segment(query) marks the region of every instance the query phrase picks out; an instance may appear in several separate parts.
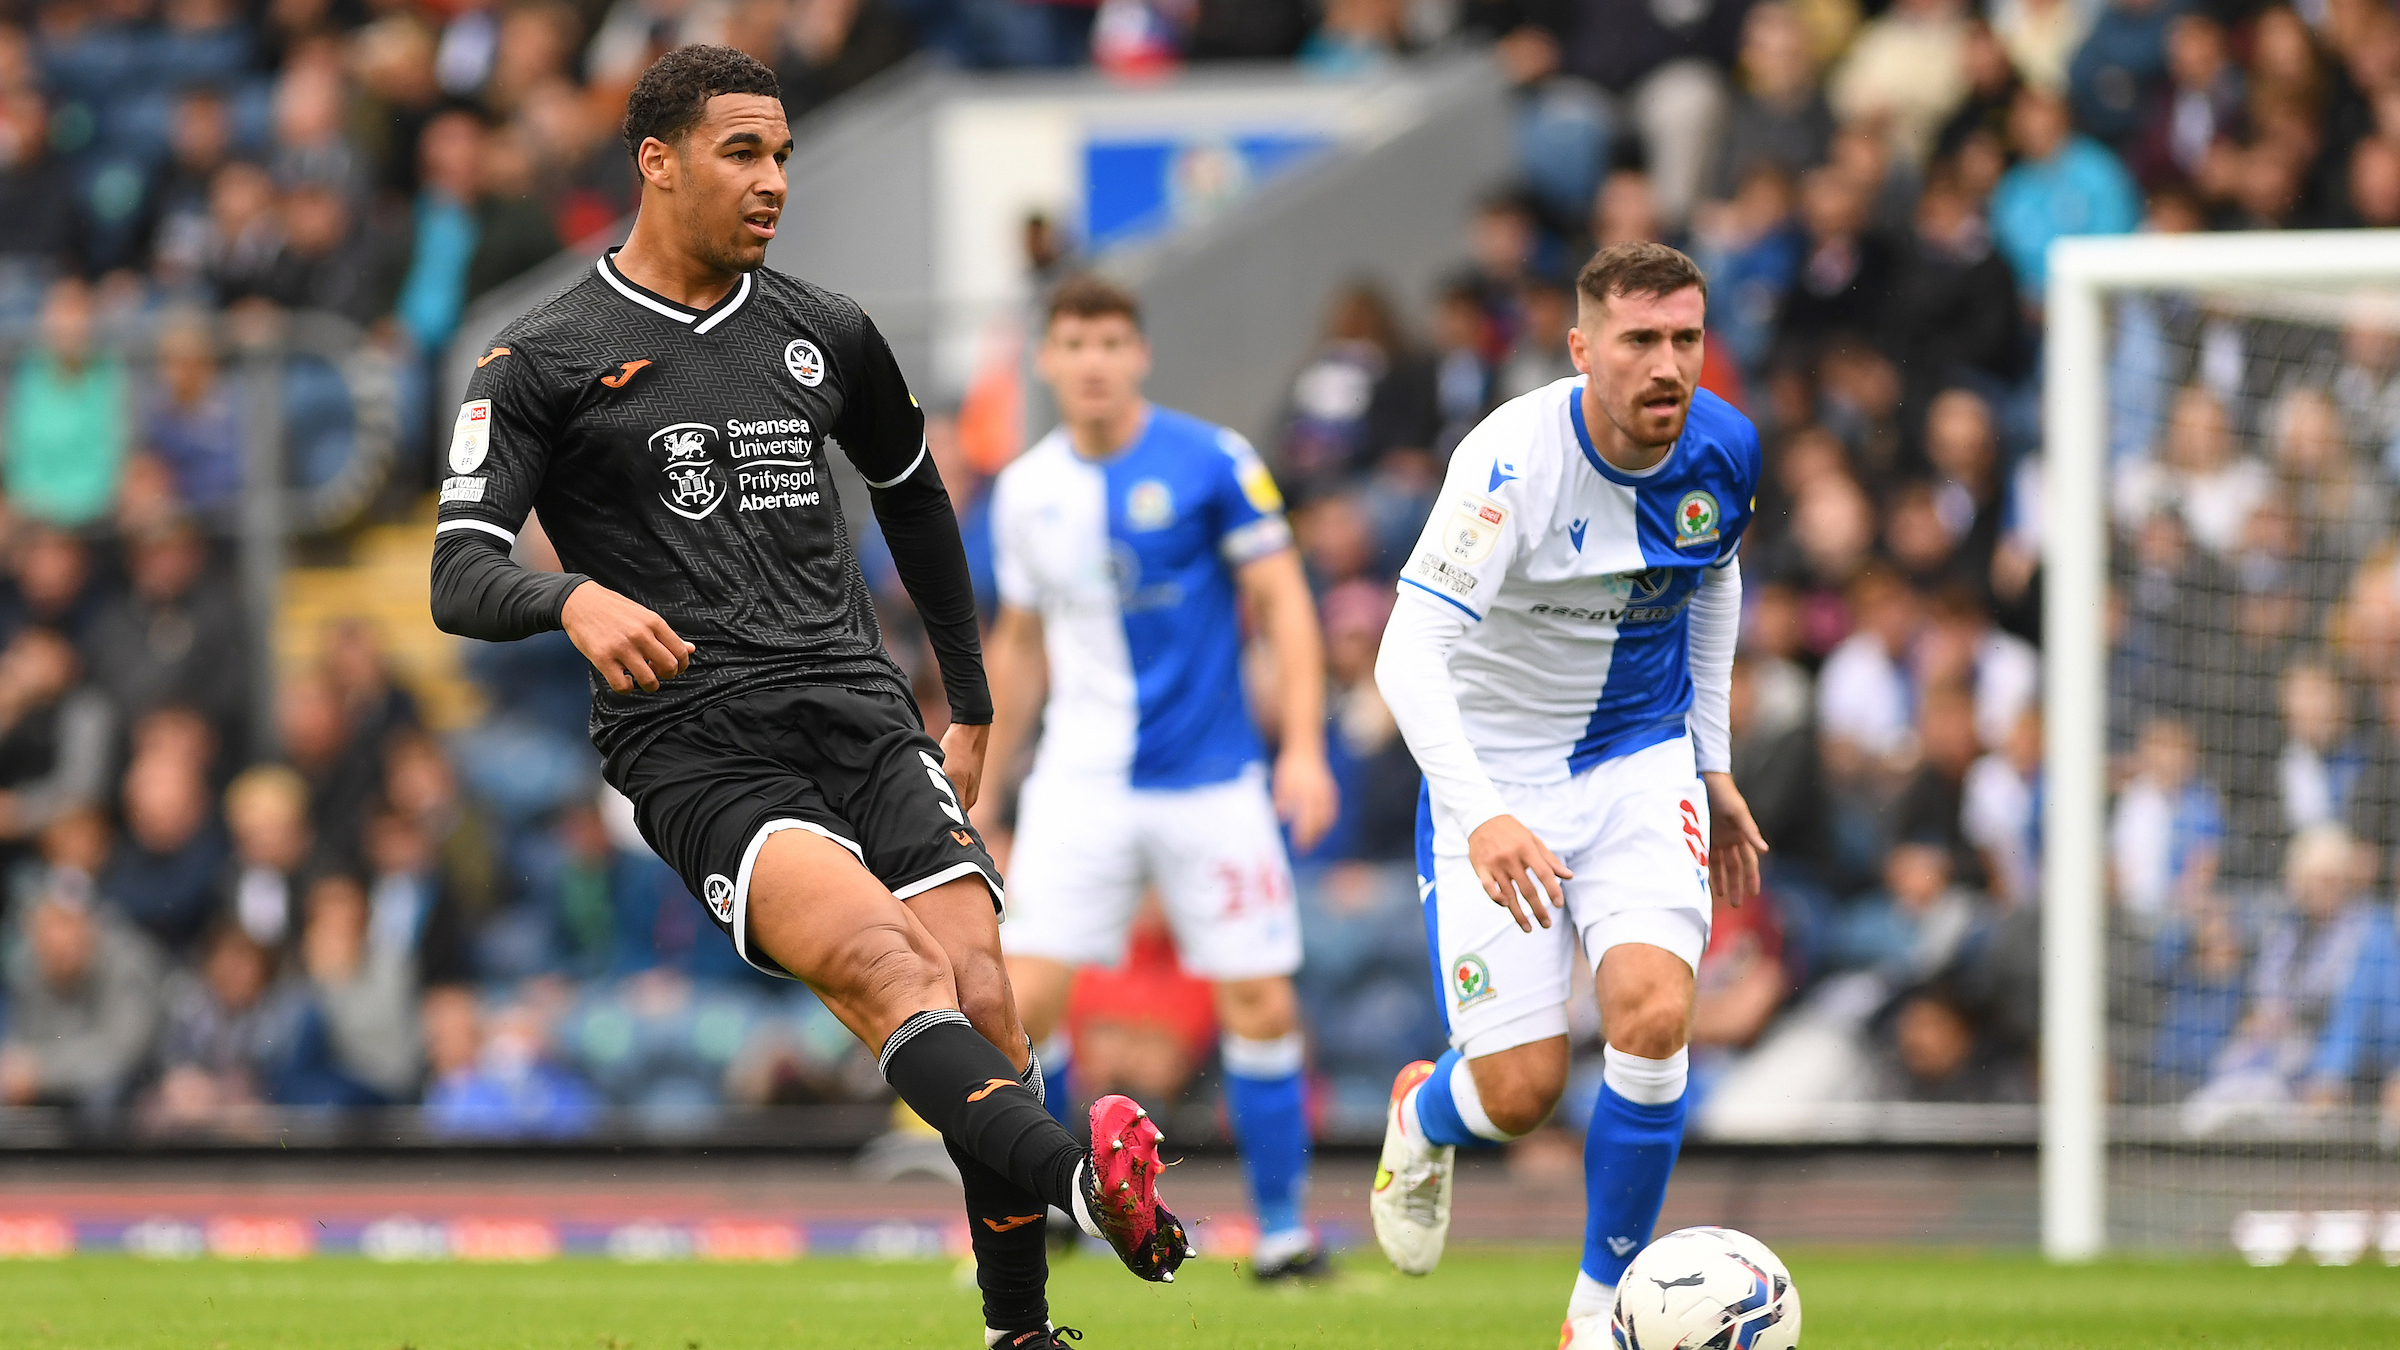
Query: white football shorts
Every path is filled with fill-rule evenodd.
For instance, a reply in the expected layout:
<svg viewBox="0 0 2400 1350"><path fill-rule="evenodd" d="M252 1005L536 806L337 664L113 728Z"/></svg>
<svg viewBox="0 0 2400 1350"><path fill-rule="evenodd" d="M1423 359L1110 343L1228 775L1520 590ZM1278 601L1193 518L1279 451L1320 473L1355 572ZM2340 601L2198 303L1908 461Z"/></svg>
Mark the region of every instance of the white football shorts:
<svg viewBox="0 0 2400 1350"><path fill-rule="evenodd" d="M1523 933L1508 910L1486 895L1469 862L1466 836L1428 794L1420 797L1417 844L1419 882L1438 990L1454 1049L1472 1059L1567 1033L1574 941L1578 936L1594 969L1608 949L1622 943L1650 944L1673 952L1695 968L1709 933L1708 805L1688 737L1677 737L1592 767L1564 782L1541 785L1495 784L1510 813L1534 832L1575 876L1562 883L1567 913L1549 928Z"/></svg>
<svg viewBox="0 0 2400 1350"><path fill-rule="evenodd" d="M1205 980L1230 981L1293 974L1301 965L1301 941L1292 872L1262 766L1255 764L1231 781L1185 789L1140 789L1072 774L1033 775L1022 789L1008 877L1008 918L1000 931L1005 954L1048 958L1070 964L1118 965L1125 955L1128 930L1146 884L1158 887L1184 969Z"/></svg>

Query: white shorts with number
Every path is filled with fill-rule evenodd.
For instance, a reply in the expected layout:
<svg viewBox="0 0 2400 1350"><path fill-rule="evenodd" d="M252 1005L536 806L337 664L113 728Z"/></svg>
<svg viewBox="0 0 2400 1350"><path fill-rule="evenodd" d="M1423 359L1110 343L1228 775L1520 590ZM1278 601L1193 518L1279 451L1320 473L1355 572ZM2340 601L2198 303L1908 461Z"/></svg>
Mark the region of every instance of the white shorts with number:
<svg viewBox="0 0 2400 1350"><path fill-rule="evenodd" d="M1678 737L1589 768L1566 782L1543 785L1496 784L1507 810L1542 840L1575 876L1562 884L1568 912L1548 929L1521 932L1509 911L1489 898L1471 869L1464 834L1429 795L1421 796L1417 836L1418 870L1432 958L1452 1045L1471 1059L1566 1033L1574 938L1595 967L1609 948L1626 942L1669 949L1695 968L1706 943L1710 919L1707 801L1687 737Z"/></svg>
<svg viewBox="0 0 2400 1350"><path fill-rule="evenodd" d="M1254 765L1234 780L1187 789L1136 789L1068 774L1034 775L1023 788L1008 874L1008 918L1001 930L1003 952L1076 964L1117 965L1125 954L1128 929L1146 884L1158 887L1184 969L1205 980L1224 981L1293 974L1301 965L1301 943L1291 869L1262 767Z"/></svg>

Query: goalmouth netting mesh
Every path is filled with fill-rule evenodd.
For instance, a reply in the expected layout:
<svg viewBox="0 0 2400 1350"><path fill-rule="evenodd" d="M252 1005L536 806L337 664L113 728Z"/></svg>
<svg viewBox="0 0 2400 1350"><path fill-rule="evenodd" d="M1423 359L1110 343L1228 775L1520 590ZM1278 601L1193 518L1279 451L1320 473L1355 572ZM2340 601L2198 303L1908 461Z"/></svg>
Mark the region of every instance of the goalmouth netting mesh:
<svg viewBox="0 0 2400 1350"><path fill-rule="evenodd" d="M2155 253L2115 279L2100 265L2068 278L2051 359L2050 622L2049 833L2066 854L2049 859L2050 1035L2045 1133L2046 1237L2055 1255L2096 1249L2238 1249L2255 1262L2400 1260L2400 930L2394 916L2400 802L2400 243L2356 275L2258 276L2307 269L2308 236L2216 238L2185 272ZM2077 1089L2097 1089L2099 1110L2078 1112ZM2080 528L2091 550L2060 537Z"/></svg>

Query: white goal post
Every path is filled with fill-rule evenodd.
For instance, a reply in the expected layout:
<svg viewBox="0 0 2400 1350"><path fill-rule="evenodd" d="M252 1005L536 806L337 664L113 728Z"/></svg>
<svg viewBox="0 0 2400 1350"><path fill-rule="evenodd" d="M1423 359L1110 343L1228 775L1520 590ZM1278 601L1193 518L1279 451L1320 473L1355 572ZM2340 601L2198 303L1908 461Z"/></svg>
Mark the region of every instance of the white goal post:
<svg viewBox="0 0 2400 1350"><path fill-rule="evenodd" d="M2367 283L2400 286L2400 231L2357 230L2078 237L2055 241L2048 254L2044 387L2043 628L2045 726L2040 1148L2042 1244L2048 1258L2064 1261L2092 1260L2107 1247L2109 1114L2106 944L2109 490L2107 301L2127 290Z"/></svg>

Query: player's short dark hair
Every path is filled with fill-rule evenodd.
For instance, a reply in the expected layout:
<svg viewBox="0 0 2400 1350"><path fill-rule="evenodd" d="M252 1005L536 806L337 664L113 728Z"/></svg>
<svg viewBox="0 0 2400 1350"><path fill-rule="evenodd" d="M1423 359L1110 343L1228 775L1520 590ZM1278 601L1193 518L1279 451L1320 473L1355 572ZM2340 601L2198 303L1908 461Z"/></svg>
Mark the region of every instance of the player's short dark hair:
<svg viewBox="0 0 2400 1350"><path fill-rule="evenodd" d="M1603 305L1614 297L1635 295L1661 297L1697 286L1705 302L1708 282L1702 270L1690 257L1671 247L1654 242L1633 240L1610 244L1597 252L1581 269L1576 282L1580 295Z"/></svg>
<svg viewBox="0 0 2400 1350"><path fill-rule="evenodd" d="M641 144L653 137L672 147L701 122L709 99L722 94L751 94L780 99L779 85L772 70L747 54L727 46L694 44L666 52L641 75L628 99L622 132L628 151L638 159Z"/></svg>
<svg viewBox="0 0 2400 1350"><path fill-rule="evenodd" d="M1096 274L1079 272L1060 282L1051 292L1046 305L1044 323L1045 331L1062 316L1090 319L1112 316L1124 316L1138 331L1143 327L1139 302L1129 290Z"/></svg>

